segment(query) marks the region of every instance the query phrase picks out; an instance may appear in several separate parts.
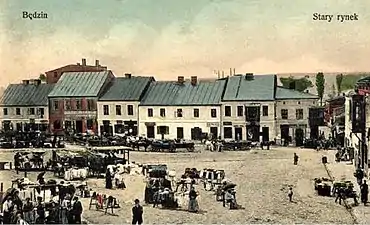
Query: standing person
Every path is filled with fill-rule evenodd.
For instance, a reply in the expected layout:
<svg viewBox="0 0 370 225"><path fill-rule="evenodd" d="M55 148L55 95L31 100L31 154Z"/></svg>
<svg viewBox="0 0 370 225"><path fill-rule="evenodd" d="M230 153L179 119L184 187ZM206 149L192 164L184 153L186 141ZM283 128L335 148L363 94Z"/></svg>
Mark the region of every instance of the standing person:
<svg viewBox="0 0 370 225"><path fill-rule="evenodd" d="M6 200L3 204L3 224L11 224L11 218L14 207L13 203L10 196L8 196Z"/></svg>
<svg viewBox="0 0 370 225"><path fill-rule="evenodd" d="M294 165L297 165L298 163L299 157L295 152L294 154Z"/></svg>
<svg viewBox="0 0 370 225"><path fill-rule="evenodd" d="M106 174L106 188L108 189L112 189L113 184L112 183L112 178L111 173L109 169L107 169Z"/></svg>
<svg viewBox="0 0 370 225"><path fill-rule="evenodd" d="M69 220L71 223L72 221L70 218L71 205L70 196L68 193L64 198L61 204L61 218L62 224L69 224Z"/></svg>
<svg viewBox="0 0 370 225"><path fill-rule="evenodd" d="M80 202L78 197L74 197L73 199L74 201L72 209L72 211L74 219L74 224L81 224L81 217L83 210L83 208L81 202Z"/></svg>
<svg viewBox="0 0 370 225"><path fill-rule="evenodd" d="M361 186L361 200L363 204L364 202L364 205L366 205L368 200L368 186L366 182L366 179Z"/></svg>
<svg viewBox="0 0 370 225"><path fill-rule="evenodd" d="M132 220L132 224L137 224L141 225L143 222L143 216L142 218L143 212L143 208L139 203L141 202L137 199L136 198L134 202L135 204L132 209L132 214L133 218Z"/></svg>
<svg viewBox="0 0 370 225"><path fill-rule="evenodd" d="M292 202L293 198L293 192L292 187L290 187L288 193L289 201Z"/></svg>
<svg viewBox="0 0 370 225"><path fill-rule="evenodd" d="M191 188L191 189L189 193L189 204L188 211L191 212L198 212L198 203L196 197L197 199L198 194L195 190L194 186L192 187Z"/></svg>
<svg viewBox="0 0 370 225"><path fill-rule="evenodd" d="M26 202L23 207L23 216L24 220L28 223L33 223L34 221L33 215L33 211L34 207L31 201L30 202L30 198L26 198Z"/></svg>
<svg viewBox="0 0 370 225"><path fill-rule="evenodd" d="M362 169L358 168L355 173L355 177L357 178L357 182L360 186L362 185L362 181L364 177L364 173Z"/></svg>

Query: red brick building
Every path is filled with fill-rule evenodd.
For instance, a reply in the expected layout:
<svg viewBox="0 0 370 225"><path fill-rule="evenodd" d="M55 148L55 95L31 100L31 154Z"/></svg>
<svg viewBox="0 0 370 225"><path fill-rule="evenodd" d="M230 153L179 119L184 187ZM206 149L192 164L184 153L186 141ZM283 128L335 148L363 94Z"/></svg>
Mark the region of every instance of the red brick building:
<svg viewBox="0 0 370 225"><path fill-rule="evenodd" d="M109 71L95 72L64 72L48 96L49 104L49 127L51 132L56 132L64 130L72 131L78 133L85 133L88 131L95 133L98 131L97 124L97 100L104 92L107 89L114 77L113 72Z"/></svg>
<svg viewBox="0 0 370 225"><path fill-rule="evenodd" d="M48 84L53 83L57 83L63 73L68 72L96 72L107 71L107 67L106 66L102 66L99 64L99 60L96 60L95 65L86 65L86 59L82 59L82 64L79 64L81 63L67 65L56 69L45 72L46 76L46 81Z"/></svg>

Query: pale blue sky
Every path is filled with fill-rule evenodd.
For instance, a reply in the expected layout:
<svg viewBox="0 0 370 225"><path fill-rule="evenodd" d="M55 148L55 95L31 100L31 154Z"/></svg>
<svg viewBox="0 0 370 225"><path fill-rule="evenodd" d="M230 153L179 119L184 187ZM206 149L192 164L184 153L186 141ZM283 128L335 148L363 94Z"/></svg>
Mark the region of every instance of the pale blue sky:
<svg viewBox="0 0 370 225"><path fill-rule="evenodd" d="M223 70L228 73L230 66L240 73L250 72L259 73L335 71L370 71L370 1L364 0L299 0L295 1L285 0L146 0L0 0L0 62L1 76L0 84L17 81L66 64L76 63L85 57L90 64L96 59L119 75L129 72L136 74L152 74L161 79L175 79L178 75L212 77L214 70ZM333 14L346 14L357 13L360 21L336 22L313 21L312 16L315 12ZM30 20L22 18L22 11L43 11L49 14L47 20Z"/></svg>

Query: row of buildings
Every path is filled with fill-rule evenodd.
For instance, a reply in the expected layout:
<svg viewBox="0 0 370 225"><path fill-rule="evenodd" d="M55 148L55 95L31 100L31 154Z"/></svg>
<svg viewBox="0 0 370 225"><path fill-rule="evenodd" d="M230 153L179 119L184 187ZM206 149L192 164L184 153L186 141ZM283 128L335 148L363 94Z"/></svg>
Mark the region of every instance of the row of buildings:
<svg viewBox="0 0 370 225"><path fill-rule="evenodd" d="M83 59L81 64L69 65L46 72L46 83L36 80L25 80L20 84L10 84L5 91L0 101L0 122L3 130L26 130L33 129L48 130L52 132L70 130L80 133L84 133L88 131L95 133L130 133L134 135L141 135L151 138L170 138L199 139L206 134L220 137L224 139L258 140L291 139L296 142L308 136L311 130L308 121L308 115L309 109L316 106L318 97L309 93L304 93L278 86L277 75L255 75L251 74L235 75L219 79L201 79L195 75L187 79L179 75L175 81L156 81L152 75L144 77L127 74L123 77L117 77L106 67L100 65L98 60L94 66L85 65L87 60Z"/></svg>

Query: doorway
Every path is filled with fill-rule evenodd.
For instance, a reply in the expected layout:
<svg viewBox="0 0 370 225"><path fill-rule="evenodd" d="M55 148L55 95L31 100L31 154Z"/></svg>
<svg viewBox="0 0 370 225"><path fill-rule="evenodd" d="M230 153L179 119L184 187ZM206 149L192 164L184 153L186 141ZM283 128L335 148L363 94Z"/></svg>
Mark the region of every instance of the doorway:
<svg viewBox="0 0 370 225"><path fill-rule="evenodd" d="M311 126L310 129L310 139L318 139L319 135L319 131L318 126Z"/></svg>
<svg viewBox="0 0 370 225"><path fill-rule="evenodd" d="M83 124L82 120L77 120L75 121L76 127L76 132L79 133L83 133Z"/></svg>
<svg viewBox="0 0 370 225"><path fill-rule="evenodd" d="M290 138L289 131L289 125L281 125L280 128L281 135L281 139L287 140L290 141L289 138Z"/></svg>
<svg viewBox="0 0 370 225"><path fill-rule="evenodd" d="M210 127L210 132L212 136L212 139L217 139L218 137L218 127Z"/></svg>
<svg viewBox="0 0 370 225"><path fill-rule="evenodd" d="M184 132L183 127L177 127L177 139L183 139L184 137Z"/></svg>
<svg viewBox="0 0 370 225"><path fill-rule="evenodd" d="M147 126L147 138L155 138L155 130L154 126Z"/></svg>
<svg viewBox="0 0 370 225"><path fill-rule="evenodd" d="M235 127L235 140L239 140L238 141L242 139L242 128L240 127Z"/></svg>
<svg viewBox="0 0 370 225"><path fill-rule="evenodd" d="M262 141L264 142L268 142L270 141L269 136L269 127L262 127Z"/></svg>
<svg viewBox="0 0 370 225"><path fill-rule="evenodd" d="M198 127L195 127L191 129L191 139L194 140L201 140L202 138L202 129Z"/></svg>
<svg viewBox="0 0 370 225"><path fill-rule="evenodd" d="M296 145L297 147L302 146L303 146L304 138L304 130L301 128L296 128L295 135L295 139Z"/></svg>

